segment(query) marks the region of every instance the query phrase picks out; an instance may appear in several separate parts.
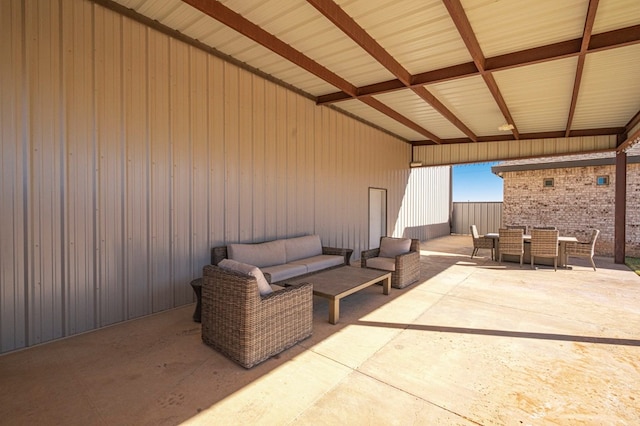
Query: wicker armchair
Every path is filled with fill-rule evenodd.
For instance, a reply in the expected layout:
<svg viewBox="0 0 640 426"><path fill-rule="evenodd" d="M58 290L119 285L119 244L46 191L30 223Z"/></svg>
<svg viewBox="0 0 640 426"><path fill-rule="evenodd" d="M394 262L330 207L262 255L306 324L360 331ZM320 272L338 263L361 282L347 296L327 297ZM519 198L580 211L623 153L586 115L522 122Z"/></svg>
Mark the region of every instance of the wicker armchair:
<svg viewBox="0 0 640 426"><path fill-rule="evenodd" d="M596 241L599 235L600 231L595 228L592 232L590 241L586 242L570 242L566 244L566 254L567 260L570 256L573 257L584 257L589 259L595 272L596 271L596 267L593 259L595 246Z"/></svg>
<svg viewBox="0 0 640 426"><path fill-rule="evenodd" d="M255 278L237 272L226 270L213 265L206 265L203 270L202 301L202 341L247 369L294 345L312 334L313 297L312 284L306 283L285 288L264 296L260 296Z"/></svg>
<svg viewBox="0 0 640 426"><path fill-rule="evenodd" d="M409 252L402 254L396 255L393 259L380 256L380 248L366 250L361 252L361 268L367 268L384 270L392 272L391 281L392 287L401 289L419 280L420 272L420 258L419 247L420 243L418 239L411 239ZM384 239L388 239L398 241L403 239L387 237L381 237L380 246L382 247Z"/></svg>
<svg viewBox="0 0 640 426"><path fill-rule="evenodd" d="M534 268L534 263L535 257L553 258L554 264L554 270L557 271L558 249L558 241L559 233L557 230L539 229L533 228L531 236L531 267Z"/></svg>
<svg viewBox="0 0 640 426"><path fill-rule="evenodd" d="M515 255L519 256L520 264L522 268L524 252L523 228L517 228L511 229L501 228L499 231L499 263L501 263L504 254L511 255Z"/></svg>
<svg viewBox="0 0 640 426"><path fill-rule="evenodd" d="M495 258L494 251L495 247L493 238L488 238L484 236L479 236L476 225L471 225L470 229L473 241L473 250L471 256L472 259L477 253L479 249L489 249L491 252L491 259L494 260Z"/></svg>

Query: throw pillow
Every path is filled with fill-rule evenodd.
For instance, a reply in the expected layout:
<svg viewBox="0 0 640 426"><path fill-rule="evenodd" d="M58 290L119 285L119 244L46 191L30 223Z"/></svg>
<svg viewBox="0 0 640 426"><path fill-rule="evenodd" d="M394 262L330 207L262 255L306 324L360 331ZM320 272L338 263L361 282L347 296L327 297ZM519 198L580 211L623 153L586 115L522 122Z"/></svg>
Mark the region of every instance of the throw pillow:
<svg viewBox="0 0 640 426"><path fill-rule="evenodd" d="M410 252L411 243L411 239L405 238L397 238L383 237L380 245L380 249L379 256L381 257L394 258L398 255L404 254Z"/></svg>
<svg viewBox="0 0 640 426"><path fill-rule="evenodd" d="M267 295L273 292L273 291L262 272L258 267L230 259L224 259L218 263L219 268L235 271L246 275L255 277L258 285L258 289L261 296Z"/></svg>

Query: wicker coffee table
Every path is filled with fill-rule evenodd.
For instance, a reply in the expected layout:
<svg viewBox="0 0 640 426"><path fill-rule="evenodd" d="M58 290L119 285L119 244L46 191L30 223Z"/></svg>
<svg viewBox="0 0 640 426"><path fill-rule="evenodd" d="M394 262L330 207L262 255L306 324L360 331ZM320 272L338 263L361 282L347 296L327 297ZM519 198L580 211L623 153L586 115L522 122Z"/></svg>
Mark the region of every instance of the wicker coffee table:
<svg viewBox="0 0 640 426"><path fill-rule="evenodd" d="M301 278L291 280L287 280L287 284L295 284L305 282L313 283L313 294L329 300L329 323L335 324L339 321L340 307L340 299L352 294L364 288L382 281L382 286L383 294L388 295L391 287L391 273L385 271L347 266L337 268L328 270L305 276Z"/></svg>

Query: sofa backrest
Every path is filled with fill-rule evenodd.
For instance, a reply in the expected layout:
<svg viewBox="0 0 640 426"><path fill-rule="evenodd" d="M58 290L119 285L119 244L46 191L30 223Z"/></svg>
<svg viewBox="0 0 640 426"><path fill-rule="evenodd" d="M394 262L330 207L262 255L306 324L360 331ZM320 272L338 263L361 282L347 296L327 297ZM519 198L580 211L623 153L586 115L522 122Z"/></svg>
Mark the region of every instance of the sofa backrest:
<svg viewBox="0 0 640 426"><path fill-rule="evenodd" d="M228 244L227 251L228 258L259 267L264 267L285 264L287 260L285 246L285 240L276 240L268 242L253 244Z"/></svg>
<svg viewBox="0 0 640 426"><path fill-rule="evenodd" d="M321 240L319 235L310 235L307 236L292 238L284 240L286 252L286 261L289 262L319 255L322 255L322 247Z"/></svg>

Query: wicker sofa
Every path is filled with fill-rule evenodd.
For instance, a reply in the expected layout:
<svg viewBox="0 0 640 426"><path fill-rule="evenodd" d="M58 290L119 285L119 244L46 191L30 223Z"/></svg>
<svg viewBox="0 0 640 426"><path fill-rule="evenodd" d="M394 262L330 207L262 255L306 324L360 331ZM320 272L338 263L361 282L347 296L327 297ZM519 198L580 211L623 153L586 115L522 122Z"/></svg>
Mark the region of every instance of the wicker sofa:
<svg viewBox="0 0 640 426"><path fill-rule="evenodd" d="M361 267L384 270L392 272L391 281L392 287L400 289L418 281L420 274L420 258L419 247L420 243L418 239L395 238L389 237L381 237L379 248L367 250L361 252Z"/></svg>
<svg viewBox="0 0 640 426"><path fill-rule="evenodd" d="M204 266L201 293L202 341L246 368L250 368L294 345L312 334L313 296L313 285L308 283L283 287L268 285L280 283L290 278L303 276L315 272L348 264L353 250L322 247L318 236L307 236L256 244L236 244L212 249L212 265ZM229 269L230 261L249 269L243 271Z"/></svg>
<svg viewBox="0 0 640 426"><path fill-rule="evenodd" d="M353 250L345 248L338 248L322 246L320 237L316 235L309 235L305 236L259 243L230 244L226 246L212 248L211 261L214 266L224 259L232 259L259 267L270 284L277 284L289 279L299 277L327 269L351 264L350 260Z"/></svg>

